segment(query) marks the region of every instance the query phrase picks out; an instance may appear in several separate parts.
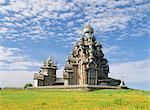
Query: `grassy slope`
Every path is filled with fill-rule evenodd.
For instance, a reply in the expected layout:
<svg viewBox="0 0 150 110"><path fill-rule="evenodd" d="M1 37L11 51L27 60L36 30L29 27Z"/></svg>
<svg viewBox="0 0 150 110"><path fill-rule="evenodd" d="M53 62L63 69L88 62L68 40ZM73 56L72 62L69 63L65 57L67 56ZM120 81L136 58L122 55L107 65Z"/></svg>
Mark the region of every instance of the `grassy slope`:
<svg viewBox="0 0 150 110"><path fill-rule="evenodd" d="M71 92L59 91L39 90L1 90L0 93L0 110L101 110L129 110L146 110L150 109L148 104L150 103L150 92L146 91L125 90L102 90L90 92L77 92L73 91Z"/></svg>

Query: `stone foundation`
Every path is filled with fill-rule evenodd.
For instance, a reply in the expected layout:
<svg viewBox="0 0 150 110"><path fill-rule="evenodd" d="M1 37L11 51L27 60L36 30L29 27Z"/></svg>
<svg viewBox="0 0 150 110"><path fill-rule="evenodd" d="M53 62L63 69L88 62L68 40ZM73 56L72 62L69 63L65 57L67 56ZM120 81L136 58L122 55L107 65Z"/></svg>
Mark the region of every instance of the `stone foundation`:
<svg viewBox="0 0 150 110"><path fill-rule="evenodd" d="M127 87L115 86L107 86L93 85L82 85L84 86L76 85L69 85L67 86L45 86L31 87L26 88L27 90L42 89L54 90L58 90L62 91L60 90L69 91L74 91L72 90L79 91L89 91L94 90L109 89L129 89Z"/></svg>

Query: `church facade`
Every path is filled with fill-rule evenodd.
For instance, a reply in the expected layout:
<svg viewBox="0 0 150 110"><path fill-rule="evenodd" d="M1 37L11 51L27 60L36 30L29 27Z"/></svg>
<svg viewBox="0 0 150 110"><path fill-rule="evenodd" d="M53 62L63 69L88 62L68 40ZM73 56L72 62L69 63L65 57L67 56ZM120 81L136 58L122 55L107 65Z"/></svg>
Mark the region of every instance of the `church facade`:
<svg viewBox="0 0 150 110"><path fill-rule="evenodd" d="M46 61L43 62L41 68L39 72L34 74L34 85L35 87L40 86L48 86L55 85L56 77L56 71L57 67L54 61L49 57Z"/></svg>
<svg viewBox="0 0 150 110"><path fill-rule="evenodd" d="M87 25L83 30L83 34L79 42L76 43L72 50L70 55L67 60L65 65L63 75L64 81L64 85L101 85L105 86L107 85L111 86L115 86L119 85L121 81L120 80L116 80L108 77L109 71L109 67L107 59L105 58L103 53L102 50L102 44L101 46L100 42L97 42L95 37L94 36L94 32L93 28L89 25Z"/></svg>
<svg viewBox="0 0 150 110"><path fill-rule="evenodd" d="M94 30L90 25L86 25L84 29L83 28L83 33L80 39L74 46L65 64L63 72L63 80L59 78L60 79L56 78L56 73L57 67L55 62L50 58L49 58L45 61L43 63L39 72L34 74L34 87L41 86L45 86L62 85L66 86L71 85L80 85L82 86L87 85L91 85L110 86L118 86L120 85L122 81L111 78L108 77L109 73L109 67L107 59L105 57L103 52L102 51L102 46L100 42L97 42L95 37L94 36Z"/></svg>

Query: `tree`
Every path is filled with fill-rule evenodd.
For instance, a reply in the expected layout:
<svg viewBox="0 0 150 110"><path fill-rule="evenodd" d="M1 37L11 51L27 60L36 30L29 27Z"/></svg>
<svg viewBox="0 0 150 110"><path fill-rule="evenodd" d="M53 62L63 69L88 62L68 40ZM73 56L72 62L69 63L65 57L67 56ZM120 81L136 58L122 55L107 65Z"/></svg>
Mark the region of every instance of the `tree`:
<svg viewBox="0 0 150 110"><path fill-rule="evenodd" d="M30 83L26 83L24 86L24 88L30 87L34 86Z"/></svg>

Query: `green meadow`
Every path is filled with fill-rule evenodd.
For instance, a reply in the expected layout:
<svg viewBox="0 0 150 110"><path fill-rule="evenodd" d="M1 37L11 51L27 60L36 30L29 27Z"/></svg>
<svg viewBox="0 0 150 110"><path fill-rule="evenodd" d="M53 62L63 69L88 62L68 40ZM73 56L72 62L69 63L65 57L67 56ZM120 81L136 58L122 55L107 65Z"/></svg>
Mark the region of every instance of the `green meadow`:
<svg viewBox="0 0 150 110"><path fill-rule="evenodd" d="M74 91L69 91L49 90L0 90L0 110L150 110L150 91L127 90L99 90L90 92Z"/></svg>

